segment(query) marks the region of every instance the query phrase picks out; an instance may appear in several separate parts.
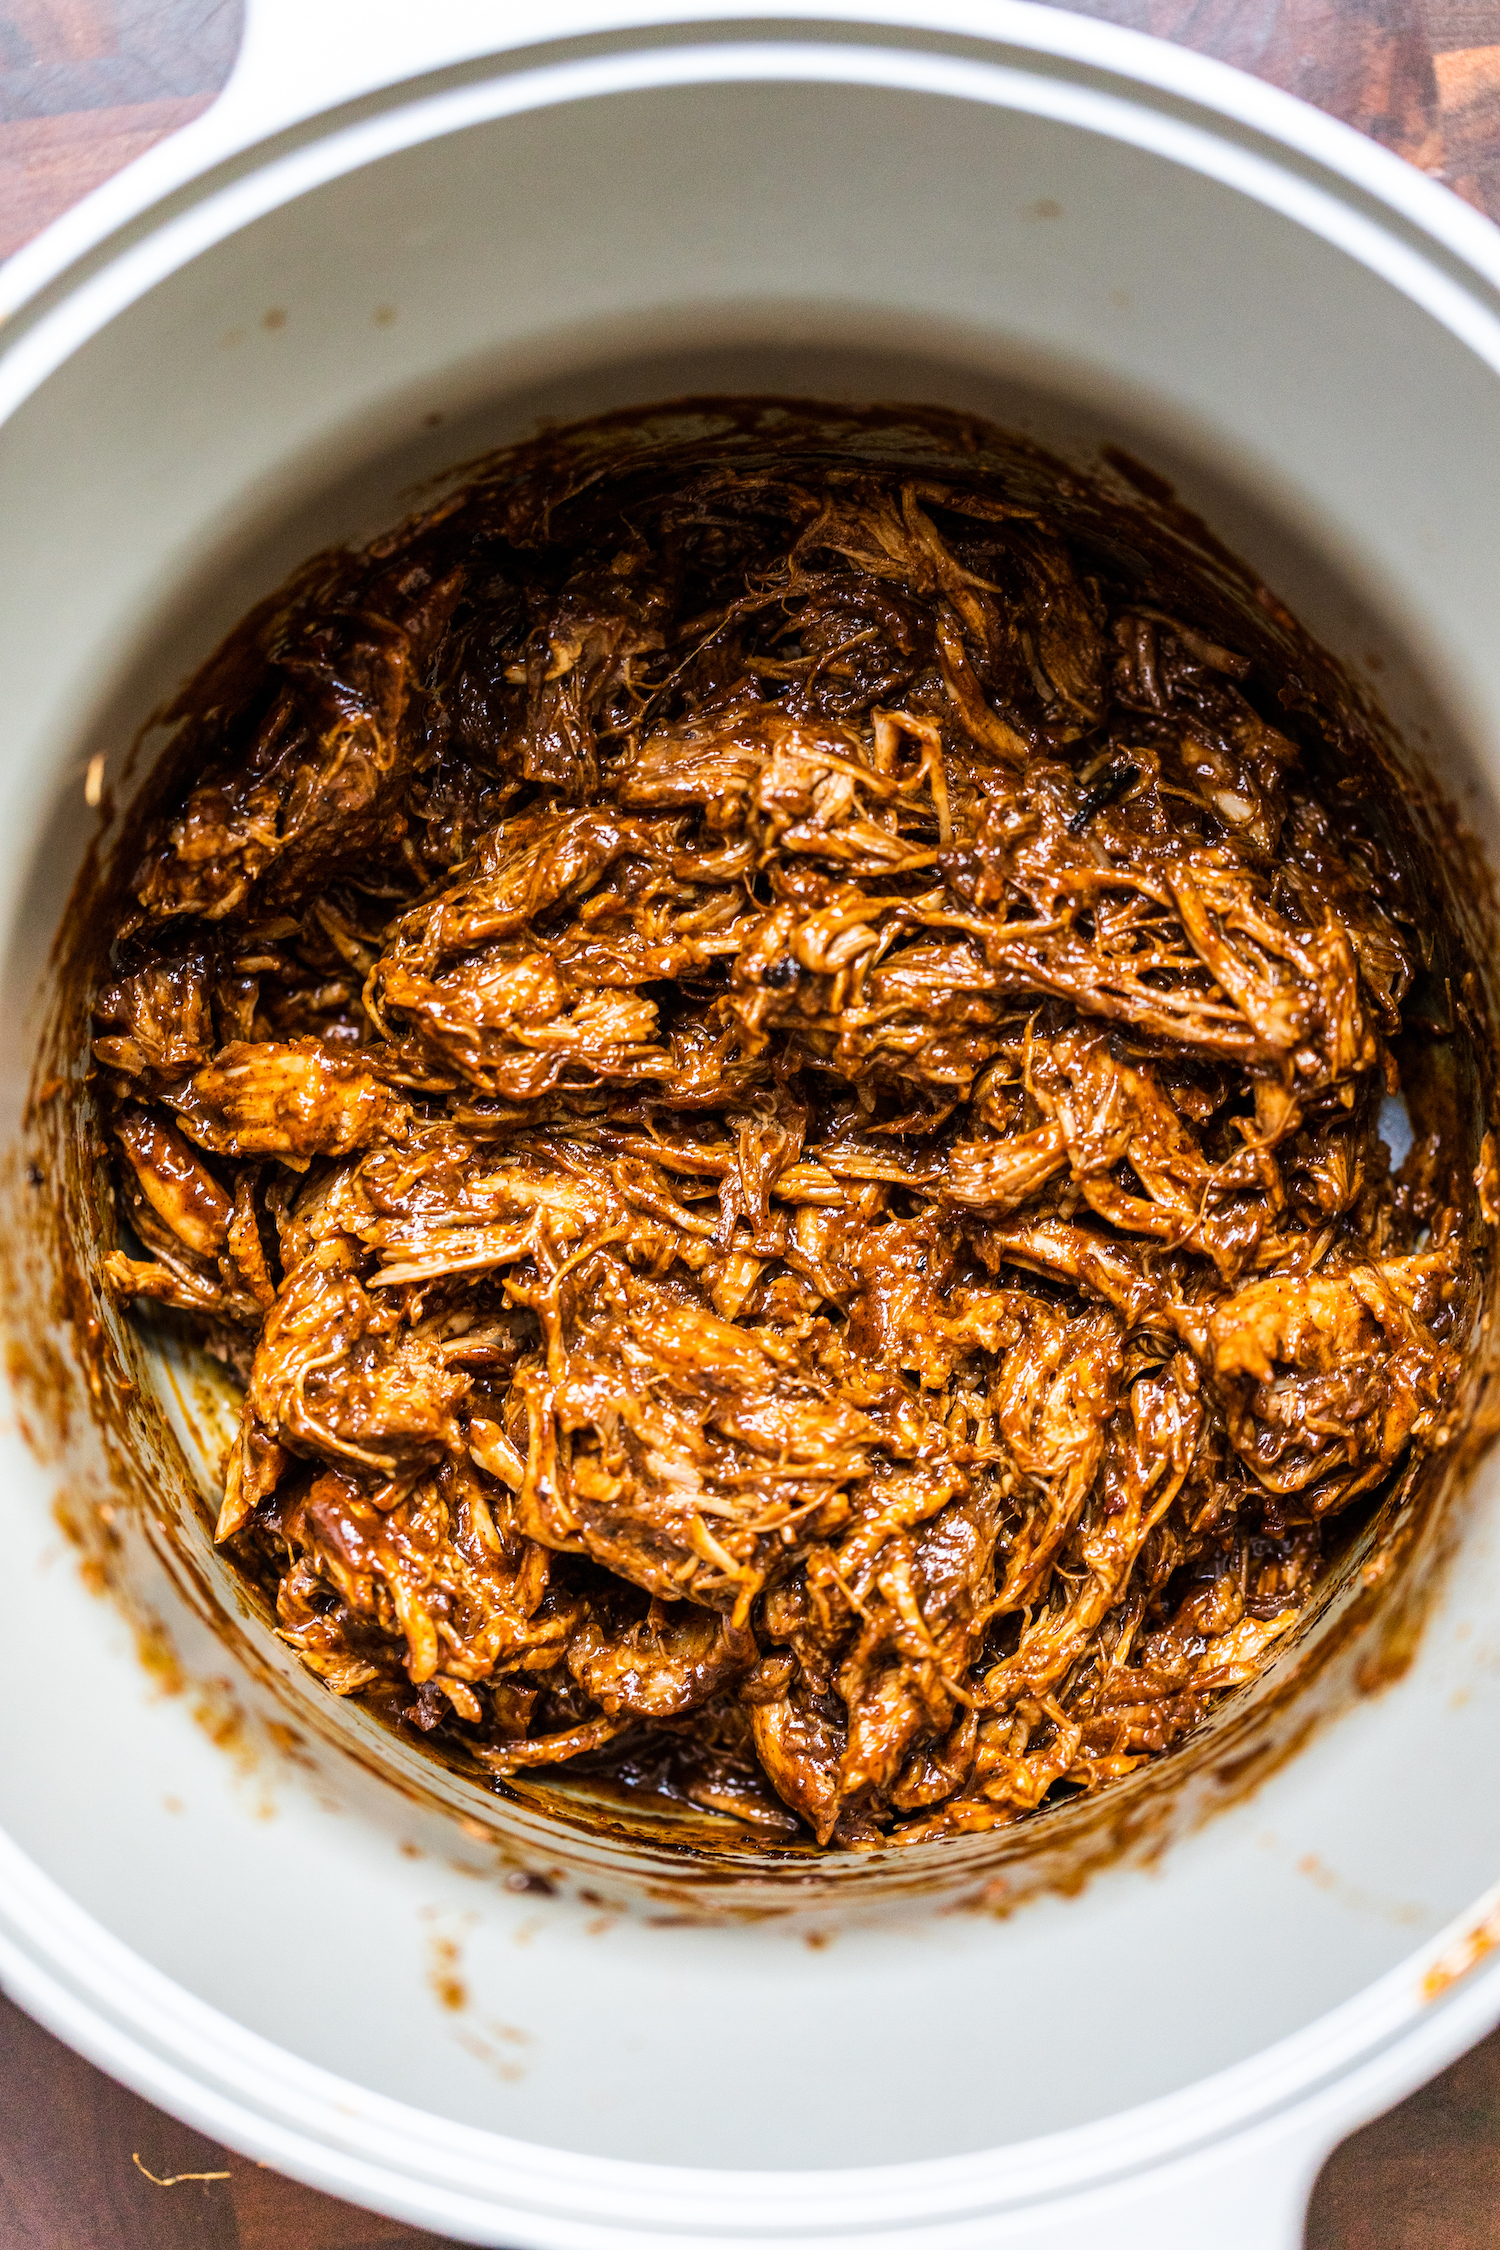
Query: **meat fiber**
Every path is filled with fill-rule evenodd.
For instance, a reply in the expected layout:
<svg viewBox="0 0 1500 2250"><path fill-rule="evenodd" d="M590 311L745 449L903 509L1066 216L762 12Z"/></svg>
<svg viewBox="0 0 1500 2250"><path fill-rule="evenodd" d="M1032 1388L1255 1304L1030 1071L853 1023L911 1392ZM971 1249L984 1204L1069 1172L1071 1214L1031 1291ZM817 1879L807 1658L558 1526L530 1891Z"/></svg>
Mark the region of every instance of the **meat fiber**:
<svg viewBox="0 0 1500 2250"><path fill-rule="evenodd" d="M1378 1122L1423 941L1402 856L1338 781L1336 728L1214 628L1185 580L1172 610L1112 551L975 466L968 427L927 416L928 468L827 445L828 416L737 406L712 436L653 449L627 421L521 446L367 551L324 556L250 617L180 701L174 759L97 1016L97 1057L129 1244L107 1260L117 1291L175 1309L246 1376L218 1535L273 1591L282 1634L334 1694L363 1694L497 1778L562 1766L685 1800L761 1835L856 1846L1005 1824L1158 1756L1270 1659L1326 1570L1337 1511L1382 1491L1441 1437L1475 1313L1477 1280L1454 1198L1393 1179Z"/></svg>

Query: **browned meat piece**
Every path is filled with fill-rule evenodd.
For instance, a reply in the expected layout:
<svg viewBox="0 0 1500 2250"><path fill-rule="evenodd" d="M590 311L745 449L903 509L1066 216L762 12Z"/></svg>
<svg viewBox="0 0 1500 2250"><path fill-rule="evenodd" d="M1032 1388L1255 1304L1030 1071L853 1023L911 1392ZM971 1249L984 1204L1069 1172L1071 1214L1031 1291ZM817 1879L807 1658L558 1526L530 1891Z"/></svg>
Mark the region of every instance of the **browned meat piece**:
<svg viewBox="0 0 1500 2250"><path fill-rule="evenodd" d="M221 1291L198 1271L168 1258L140 1261L114 1251L106 1257L104 1271L109 1284L121 1298L157 1301L183 1312L205 1316L221 1314L225 1309Z"/></svg>
<svg viewBox="0 0 1500 2250"><path fill-rule="evenodd" d="M779 1797L805 1820L820 1844L828 1844L837 1822L841 1799L840 1768L846 1732L830 1714L818 1708L820 1699L794 1694L752 1707L752 1722L755 1750Z"/></svg>
<svg viewBox="0 0 1500 2250"><path fill-rule="evenodd" d="M740 1675L755 1661L757 1650L753 1633L685 1602L666 1604L654 1600L644 1620L624 1630L606 1628L593 1614L586 1616L568 1640L567 1667L585 1693L612 1718L622 1713L647 1719L674 1716L693 1709Z"/></svg>
<svg viewBox="0 0 1500 2250"><path fill-rule="evenodd" d="M95 1022L104 1036L95 1038L97 1059L127 1078L154 1080L178 1075L208 1060L217 1044L212 1014L209 955L205 946L189 946L179 954L153 953L145 963L102 989L95 1003Z"/></svg>
<svg viewBox="0 0 1500 2250"><path fill-rule="evenodd" d="M375 1477L374 1498L387 1508L404 1495L420 1471L445 1455L460 1459L465 1445L454 1411L470 1388L470 1377L450 1370L439 1342L405 1326L400 1307L373 1297L358 1279L347 1239L335 1236L290 1274L265 1321L247 1387L242 1430L230 1460L219 1537L233 1533L274 1486L289 1454L311 1455L362 1469Z"/></svg>
<svg viewBox="0 0 1500 2250"><path fill-rule="evenodd" d="M1393 1182L1377 1119L1440 988L1479 1008L1352 713L1228 571L1027 447L944 416L700 404L551 434L505 455L362 553L323 556L249 618L191 687L95 1024L124 1243L105 1259L112 1288L185 1317L249 1373L218 1529L311 1671L496 1777L571 1766L780 1839L852 1848L1004 1825L1157 1757L1267 1663L1318 1594L1339 1509L1378 1503L1447 1432L1480 1299L1469 1185L1494 1223L1494 1158L1433 1117Z"/></svg>
<svg viewBox="0 0 1500 2250"><path fill-rule="evenodd" d="M272 1534L297 1561L280 1600L284 1636L306 1653L327 1647L327 1610L313 1609L307 1599L315 1583L338 1594L347 1621L355 1621L354 1648L378 1648L399 1635L405 1644L404 1670L414 1686L435 1678L443 1685L486 1681L503 1661L549 1654L555 1663L568 1618L535 1615L548 1587L547 1559L527 1542L502 1537L477 1479L450 1465L393 1509L376 1507L347 1474L325 1471L295 1505L274 1511ZM455 1708L481 1710L473 1696L454 1695Z"/></svg>
<svg viewBox="0 0 1500 2250"><path fill-rule="evenodd" d="M1224 1397L1229 1441L1259 1481L1276 1493L1300 1492L1323 1478L1314 1506L1328 1507L1397 1462L1414 1435L1433 1432L1459 1368L1453 1342L1455 1280L1452 1258L1440 1252L1351 1267L1346 1273L1276 1276L1250 1285L1217 1306L1208 1325L1214 1372Z"/></svg>
<svg viewBox="0 0 1500 2250"><path fill-rule="evenodd" d="M1024 1207L1067 1161L1067 1145L1062 1127L1051 1122L1032 1131L996 1140L953 1143L949 1150L942 1187L946 1200L962 1209L1001 1215Z"/></svg>
<svg viewBox="0 0 1500 2250"><path fill-rule="evenodd" d="M506 1741L500 1746L481 1746L474 1752L479 1761L491 1771L502 1775L537 1766L549 1766L597 1752L628 1731L631 1722L626 1716L614 1719L596 1718L555 1733Z"/></svg>
<svg viewBox="0 0 1500 2250"><path fill-rule="evenodd" d="M631 993L572 986L568 963L548 950L497 944L432 980L390 966L382 971L378 995L385 1019L411 1030L435 1067L450 1070L490 1093L518 1102L536 1098L566 1077L574 1082L663 1076L669 1064L657 1042L658 1016L655 1003ZM641 964L639 981L650 981L653 967Z"/></svg>
<svg viewBox="0 0 1500 2250"><path fill-rule="evenodd" d="M906 1453L914 1442L906 1400L877 1379L864 1385L859 1405L785 1333L726 1321L687 1294L645 1281L616 1259L600 1254L567 1268L529 1298L543 1328L545 1358L521 1365L516 1380L530 1425L530 1456L517 1507L529 1534L560 1551L584 1552L654 1595L694 1599L744 1620L774 1561L797 1539L848 1516L848 1486L866 1478L883 1455Z"/></svg>
<svg viewBox="0 0 1500 2250"><path fill-rule="evenodd" d="M401 1136L405 1122L405 1106L379 1080L350 1060L309 1039L283 1046L231 1043L168 1099L186 1131L201 1146L219 1155L272 1156L296 1160L319 1156L345 1156L376 1141Z"/></svg>
<svg viewBox="0 0 1500 2250"><path fill-rule="evenodd" d="M340 869L387 858L406 825L398 793L424 743L422 720L411 693L451 614L463 580L456 569L437 582L420 562L401 573L375 570L353 584L335 561L311 565L290 600L263 604L181 699L171 715L183 720L182 762L200 771L179 811L163 826L136 874L142 917L156 922L187 913L218 922L257 899L266 904L295 903Z"/></svg>
<svg viewBox="0 0 1500 2250"><path fill-rule="evenodd" d="M117 1138L148 1202L180 1241L205 1257L216 1253L227 1239L234 1202L177 1135L148 1111L127 1107L120 1112L115 1127Z"/></svg>

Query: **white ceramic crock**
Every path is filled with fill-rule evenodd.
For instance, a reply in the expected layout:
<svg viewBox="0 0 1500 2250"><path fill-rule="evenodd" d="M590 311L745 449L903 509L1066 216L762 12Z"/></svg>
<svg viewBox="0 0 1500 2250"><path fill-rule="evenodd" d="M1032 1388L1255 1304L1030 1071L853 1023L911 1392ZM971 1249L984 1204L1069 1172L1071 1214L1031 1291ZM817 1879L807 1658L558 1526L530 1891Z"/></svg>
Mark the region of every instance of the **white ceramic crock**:
<svg viewBox="0 0 1500 2250"><path fill-rule="evenodd" d="M1078 451L1115 437L1157 465L1331 646L1363 666L1485 839L1500 804L1500 233L1398 161L1295 101L1198 57L1053 10L995 0L787 0L775 13L611 0L250 0L244 55L221 102L64 218L0 274L3 747L0 751L0 1123L17 1146L49 944L92 829L83 778L97 752L113 784L136 726L249 600L316 544L390 519L414 479L552 413L718 386L970 404ZM230 2144L321 2187L470 2241L563 2250L677 2244L1272 2245L1297 2241L1307 2188L1328 2149L1500 2018L1500 1967L1487 1962L1500 1866L1500 1485L1490 1464L1450 1518L1451 1552L1410 1665L1380 1693L1348 1698L1251 1792L1200 1765L1197 1806L1155 1854L1127 1849L1073 1894L976 1861L964 1900L845 1867L782 1913L702 1869L686 1887L609 1841L560 1842L535 1813L494 1826L463 1788L422 1781L300 1675L214 1585L132 1508L86 1411L44 1427L27 1370L46 1346L45 1258L9 1205L10 1406L0 1444L7 1695L0 1761L0 1979L21 2004L120 2079ZM161 1486L190 1546L193 1514L165 1452ZM178 1370L182 1428L207 1414Z"/></svg>

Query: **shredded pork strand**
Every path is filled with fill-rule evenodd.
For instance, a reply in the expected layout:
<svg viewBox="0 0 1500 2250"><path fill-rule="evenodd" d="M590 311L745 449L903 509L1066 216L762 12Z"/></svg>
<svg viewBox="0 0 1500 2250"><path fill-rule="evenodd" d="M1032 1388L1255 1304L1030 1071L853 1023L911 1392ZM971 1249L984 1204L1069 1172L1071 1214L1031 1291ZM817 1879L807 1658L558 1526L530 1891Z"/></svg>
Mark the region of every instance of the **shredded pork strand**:
<svg viewBox="0 0 1500 2250"><path fill-rule="evenodd" d="M107 1259L113 1288L182 1313L245 1382L217 1533L274 1591L281 1635L336 1695L360 1695L503 1777L567 1763L734 1818L762 1837L851 1846L999 1826L1159 1755L1265 1664L1309 1602L1337 1510L1389 1486L1441 1429L1476 1291L1457 1210L1391 1169L1377 1123L1419 951L1405 878L1347 797L1328 799L1251 660L1144 600L1130 576L953 459L951 476L821 455L783 415L751 459L540 439L371 547L322 557L247 621L179 702L175 792L150 835L96 1024L99 1077L132 1247Z"/></svg>

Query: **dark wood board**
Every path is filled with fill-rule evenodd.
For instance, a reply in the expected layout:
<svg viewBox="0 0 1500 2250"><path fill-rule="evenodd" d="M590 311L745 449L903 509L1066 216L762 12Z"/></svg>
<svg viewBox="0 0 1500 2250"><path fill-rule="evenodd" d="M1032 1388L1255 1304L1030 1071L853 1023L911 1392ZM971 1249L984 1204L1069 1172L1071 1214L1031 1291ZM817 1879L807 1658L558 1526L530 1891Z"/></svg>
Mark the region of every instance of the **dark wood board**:
<svg viewBox="0 0 1500 2250"><path fill-rule="evenodd" d="M0 1998L0 2250L419 2250L439 2239L327 2198L230 2153L111 2082ZM1085 0L1079 11L1171 38L1285 87L1366 131L1500 220L1500 0ZM0 0L0 257L8 254L126 162L209 106L231 67L240 31L240 0ZM1500 2034L1494 2035L1425 2089L1347 2142L1326 2165L1312 2201L1307 2250L1493 2250L1500 2241Z"/></svg>

